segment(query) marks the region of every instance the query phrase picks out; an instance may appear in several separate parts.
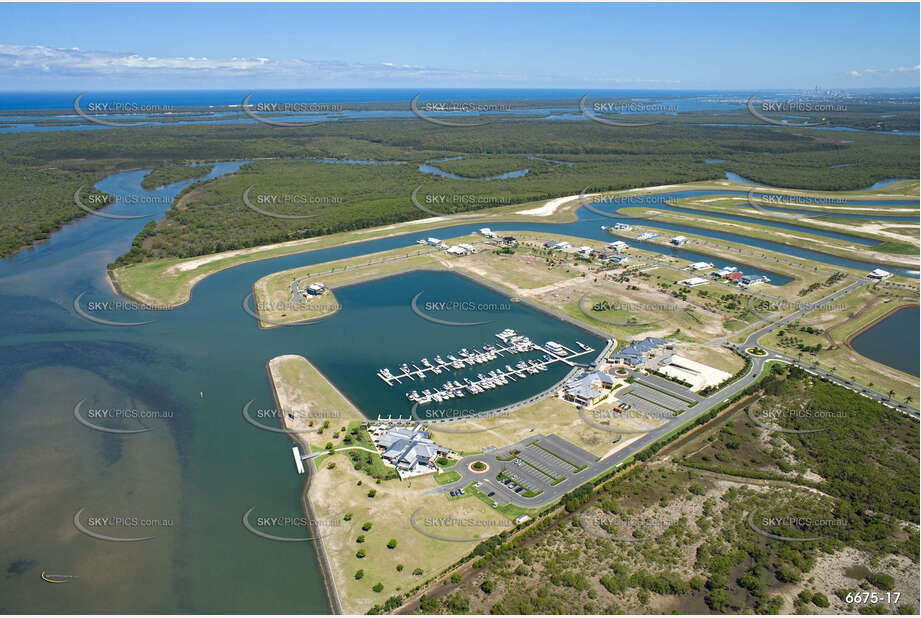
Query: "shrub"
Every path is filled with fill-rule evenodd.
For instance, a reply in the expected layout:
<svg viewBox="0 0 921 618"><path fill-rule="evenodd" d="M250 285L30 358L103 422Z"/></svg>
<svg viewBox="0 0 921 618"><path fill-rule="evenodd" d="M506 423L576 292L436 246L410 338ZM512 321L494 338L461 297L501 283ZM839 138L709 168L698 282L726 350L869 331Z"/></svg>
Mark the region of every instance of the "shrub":
<svg viewBox="0 0 921 618"><path fill-rule="evenodd" d="M490 580L485 580L481 583L480 588L484 593L489 594L494 590L494 583Z"/></svg>
<svg viewBox="0 0 921 618"><path fill-rule="evenodd" d="M372 527L373 526L372 522L365 522L362 526L362 530L365 531L369 531Z"/></svg>
<svg viewBox="0 0 921 618"><path fill-rule="evenodd" d="M387 544L388 549L394 549L397 545L397 540L395 539L390 539Z"/></svg>
<svg viewBox="0 0 921 618"><path fill-rule="evenodd" d="M884 573L872 573L866 579L870 584L881 590L887 591L891 591L895 585L895 581L893 577Z"/></svg>
<svg viewBox="0 0 921 618"><path fill-rule="evenodd" d="M366 555L366 553L364 549L359 549L357 553L356 552L356 557L360 559L364 558Z"/></svg>
<svg viewBox="0 0 921 618"><path fill-rule="evenodd" d="M344 519L345 521L349 521L352 519L353 515L351 512L349 512L344 515Z"/></svg>
<svg viewBox="0 0 921 618"><path fill-rule="evenodd" d="M383 590L384 586L381 582L379 582L373 586L372 589L374 592L379 593Z"/></svg>
<svg viewBox="0 0 921 618"><path fill-rule="evenodd" d="M361 580L364 576L364 571L360 568L355 574L354 576L356 580Z"/></svg>

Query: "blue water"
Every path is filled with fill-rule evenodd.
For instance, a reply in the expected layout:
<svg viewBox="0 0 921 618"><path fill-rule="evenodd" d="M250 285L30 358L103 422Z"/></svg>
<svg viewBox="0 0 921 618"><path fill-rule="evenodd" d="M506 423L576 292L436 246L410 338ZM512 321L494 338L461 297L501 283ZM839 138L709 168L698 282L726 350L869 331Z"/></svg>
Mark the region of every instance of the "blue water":
<svg viewBox="0 0 921 618"><path fill-rule="evenodd" d="M851 341L851 346L859 353L876 361L917 377L919 376L919 357L915 342L921 337L919 330L919 307L913 307L900 310L879 323L866 330Z"/></svg>
<svg viewBox="0 0 921 618"><path fill-rule="evenodd" d="M421 101L434 101L571 99L576 101L587 93L581 89L517 89L495 88L455 89L397 89L376 88L372 89L284 89L256 91L249 103L345 103L408 102L419 93ZM81 102L130 102L142 105L185 107L197 107L239 105L252 90L132 90L88 93ZM0 92L0 110L72 110L74 100L82 91L61 91L57 92ZM720 106L719 102L707 97L733 96L733 93L716 93L698 90L653 90L628 89L624 90L591 90L592 100L605 97L632 98L647 97L651 100L675 97ZM741 91L734 96L747 96Z"/></svg>

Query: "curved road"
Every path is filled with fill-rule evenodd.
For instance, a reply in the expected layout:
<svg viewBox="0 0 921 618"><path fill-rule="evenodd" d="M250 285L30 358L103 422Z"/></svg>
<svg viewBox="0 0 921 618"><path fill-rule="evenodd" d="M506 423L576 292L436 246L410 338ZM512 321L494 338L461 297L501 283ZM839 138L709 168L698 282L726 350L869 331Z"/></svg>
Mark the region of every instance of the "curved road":
<svg viewBox="0 0 921 618"><path fill-rule="evenodd" d="M445 493L468 486L472 482L481 481L480 490L485 493L496 492L492 499L501 505L510 503L527 508L541 507L555 502L565 494L588 481L620 465L626 460L677 428L691 422L751 385L761 373L766 363L771 361L789 363L883 404L901 411L915 418L919 418L919 410L902 402L895 402L885 394L854 384L841 376L781 353L757 345L758 340L765 335L866 284L865 280L859 280L789 315L772 322L749 334L744 343L732 346L738 353L748 355L752 360L752 366L746 375L707 397L702 397L699 403L606 458L599 460L555 485L544 489L539 495L529 498L522 496L495 479L507 462L498 461L497 457L543 436L537 435L530 436L518 444L462 458L453 469L461 473L461 480L435 489L429 493ZM473 473L468 466L478 460L487 463L490 467L486 473ZM750 355L744 350L758 346L767 353L762 356Z"/></svg>

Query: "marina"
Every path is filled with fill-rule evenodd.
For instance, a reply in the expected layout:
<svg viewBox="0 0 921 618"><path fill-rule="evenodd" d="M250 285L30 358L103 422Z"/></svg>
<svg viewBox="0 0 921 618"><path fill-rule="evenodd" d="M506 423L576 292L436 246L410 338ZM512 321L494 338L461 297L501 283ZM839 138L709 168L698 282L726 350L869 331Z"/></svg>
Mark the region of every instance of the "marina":
<svg viewBox="0 0 921 618"><path fill-rule="evenodd" d="M542 346L535 343L528 337L517 333L512 329L506 329L495 335L500 344L484 344L478 348L463 348L455 354L435 355L434 362L424 357L418 363L404 363L399 366L399 373L395 373L388 368L381 368L376 375L389 386L409 381L424 380L430 375L437 375L454 370L459 370L495 361L504 357L536 351L544 354L541 358L520 360L513 365L509 362L502 368L492 369L485 373L477 373L476 379L448 380L440 386L407 392L406 396L412 403L425 404L432 402L440 403L449 400L482 393L548 370L548 366L556 362L562 362L572 367L577 365L572 361L596 350L580 342L576 342L578 350L549 340Z"/></svg>

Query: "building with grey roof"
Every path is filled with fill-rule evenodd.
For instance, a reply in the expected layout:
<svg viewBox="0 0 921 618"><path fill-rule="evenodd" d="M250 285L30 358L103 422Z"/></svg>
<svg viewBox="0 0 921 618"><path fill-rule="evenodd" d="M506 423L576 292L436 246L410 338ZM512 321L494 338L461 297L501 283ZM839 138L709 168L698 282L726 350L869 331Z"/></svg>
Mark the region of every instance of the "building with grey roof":
<svg viewBox="0 0 921 618"><path fill-rule="evenodd" d="M449 454L450 449L437 444L431 440L429 432L423 431L421 423L414 428L398 427L382 427L370 434L379 451L384 462L396 468L401 478L437 472L436 458Z"/></svg>

